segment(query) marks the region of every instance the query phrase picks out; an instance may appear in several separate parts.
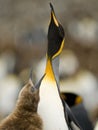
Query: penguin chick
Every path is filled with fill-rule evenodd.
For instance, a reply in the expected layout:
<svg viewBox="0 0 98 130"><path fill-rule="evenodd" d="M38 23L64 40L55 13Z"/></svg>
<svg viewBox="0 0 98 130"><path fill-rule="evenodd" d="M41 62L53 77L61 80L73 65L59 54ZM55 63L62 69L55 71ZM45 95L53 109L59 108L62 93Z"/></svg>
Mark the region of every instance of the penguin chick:
<svg viewBox="0 0 98 130"><path fill-rule="evenodd" d="M13 112L7 117L3 120L1 122L0 126L0 130L42 130L42 121L40 117L37 113L37 108L39 100L39 89L41 82L43 78L43 76L38 83L34 86L32 82L31 77L28 82L22 89L19 94L18 100L17 101L16 106Z"/></svg>

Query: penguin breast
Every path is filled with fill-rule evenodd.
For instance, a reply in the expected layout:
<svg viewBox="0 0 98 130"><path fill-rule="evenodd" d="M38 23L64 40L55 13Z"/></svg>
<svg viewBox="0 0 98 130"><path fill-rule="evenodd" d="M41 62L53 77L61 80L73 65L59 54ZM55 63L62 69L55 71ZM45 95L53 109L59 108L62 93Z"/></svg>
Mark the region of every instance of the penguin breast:
<svg viewBox="0 0 98 130"><path fill-rule="evenodd" d="M38 112L41 117L43 121L44 130L68 130L64 115L64 112L62 102L59 95L58 89L56 85L56 82L54 81L50 81L47 79L47 75L44 80L42 82L40 88L40 101L38 107Z"/></svg>

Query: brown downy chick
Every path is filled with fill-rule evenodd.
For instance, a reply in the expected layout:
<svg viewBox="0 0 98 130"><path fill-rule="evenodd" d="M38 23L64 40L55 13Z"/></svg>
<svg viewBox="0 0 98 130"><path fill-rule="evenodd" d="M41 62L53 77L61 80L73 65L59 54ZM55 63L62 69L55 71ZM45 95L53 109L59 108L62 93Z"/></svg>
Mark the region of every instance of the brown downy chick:
<svg viewBox="0 0 98 130"><path fill-rule="evenodd" d="M0 130L42 130L42 121L40 117L37 113L37 108L39 101L39 89L41 82L43 78L43 76L38 83L38 84L34 86L32 82L31 77L28 82L22 89L19 94L18 100L16 104L16 106L13 112L7 117L3 120L1 122L0 126Z"/></svg>

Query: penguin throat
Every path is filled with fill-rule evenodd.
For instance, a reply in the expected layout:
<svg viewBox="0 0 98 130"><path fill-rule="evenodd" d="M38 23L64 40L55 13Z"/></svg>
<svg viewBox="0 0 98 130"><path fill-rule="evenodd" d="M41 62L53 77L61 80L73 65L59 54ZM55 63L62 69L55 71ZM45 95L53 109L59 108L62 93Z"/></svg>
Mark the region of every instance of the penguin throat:
<svg viewBox="0 0 98 130"><path fill-rule="evenodd" d="M56 81L53 69L52 64L52 63L51 59L48 59L46 65L46 70L45 71L46 75L49 80L50 81L56 82L54 81Z"/></svg>

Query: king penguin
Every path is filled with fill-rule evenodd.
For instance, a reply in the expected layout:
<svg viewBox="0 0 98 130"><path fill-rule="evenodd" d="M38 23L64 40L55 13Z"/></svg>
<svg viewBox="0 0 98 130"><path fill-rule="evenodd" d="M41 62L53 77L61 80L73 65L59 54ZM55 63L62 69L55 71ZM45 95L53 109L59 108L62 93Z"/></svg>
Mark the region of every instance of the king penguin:
<svg viewBox="0 0 98 130"><path fill-rule="evenodd" d="M39 95L40 95L40 100L38 106L38 113L42 119L43 121L43 130L81 130L81 129L74 117L70 109L64 100L61 99L59 86L58 81L58 77L56 77L56 74L58 70L56 71L54 71L54 60L57 59L57 58L61 52L63 48L65 40L65 36L63 27L62 26L58 21L55 14L52 4L50 2L51 12L51 19L49 24L48 33L48 40L47 57L45 72L45 75L41 83Z"/></svg>
<svg viewBox="0 0 98 130"><path fill-rule="evenodd" d="M29 81L26 83L20 92L18 98L15 109L14 108L13 112L0 122L0 130L43 130L43 125L42 120L38 114L37 111L37 109L40 97L39 96L39 88L42 80L44 76L42 76L42 77L36 85L34 86L32 82L32 78L30 77Z"/></svg>

